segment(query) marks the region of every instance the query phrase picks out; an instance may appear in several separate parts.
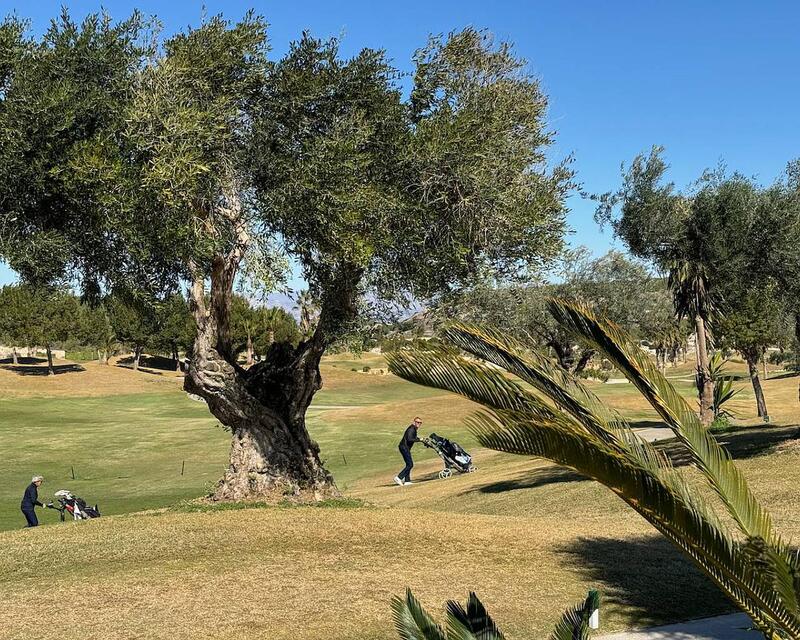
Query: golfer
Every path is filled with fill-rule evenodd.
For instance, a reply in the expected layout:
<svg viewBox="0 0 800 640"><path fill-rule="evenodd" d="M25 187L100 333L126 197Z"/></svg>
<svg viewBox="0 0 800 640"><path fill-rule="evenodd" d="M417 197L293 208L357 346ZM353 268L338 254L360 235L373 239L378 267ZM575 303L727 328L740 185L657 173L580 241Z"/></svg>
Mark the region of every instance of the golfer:
<svg viewBox="0 0 800 640"><path fill-rule="evenodd" d="M21 503L21 510L25 517L27 522L27 527L35 527L39 525L38 520L34 510L34 506L45 507L38 499L38 487L43 483L43 476L35 475L25 491Z"/></svg>
<svg viewBox="0 0 800 640"><path fill-rule="evenodd" d="M413 446L415 442L421 442L417 435L418 428L422 425L422 421L420 417L415 417L411 425L407 427L401 440L398 447L405 463L403 470L394 478L394 482L400 486L412 484L410 474L414 465L410 450Z"/></svg>

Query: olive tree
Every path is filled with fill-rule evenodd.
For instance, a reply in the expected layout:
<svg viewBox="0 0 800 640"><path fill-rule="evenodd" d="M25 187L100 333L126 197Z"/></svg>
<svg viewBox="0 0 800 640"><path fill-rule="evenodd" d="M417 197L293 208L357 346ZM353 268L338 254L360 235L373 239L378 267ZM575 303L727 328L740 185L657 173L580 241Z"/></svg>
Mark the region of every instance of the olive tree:
<svg viewBox="0 0 800 640"><path fill-rule="evenodd" d="M412 93L404 100L393 68L382 51L364 50L348 60L340 56L337 40L320 41L305 33L279 61L270 60L264 20L249 14L235 24L217 16L152 48L139 17L115 25L100 15L77 27L64 17L47 37L58 46L32 42L14 64L0 114L0 128L14 134L0 151L0 165L47 132L38 131L33 114L57 94L83 126L62 128L60 156L42 155L42 166L63 172L31 173L48 191L12 198L14 177L6 165L0 170L13 181L3 192L13 206L2 205L3 255L25 272L20 247L23 226L36 231L52 263L79 275L86 290L104 278L148 295L162 295L188 281L196 334L185 388L205 399L213 415L232 432L230 464L214 495L218 500L303 493L317 498L337 491L304 424L306 411L321 384L320 359L330 345L344 337L377 302L424 298L470 281L478 271L507 276L559 253L564 225L564 198L572 183L567 164L547 165L545 152L553 137L546 124L546 97L510 46L472 29L433 39L416 54ZM312 333L298 343L276 340L262 360L246 370L238 364L230 327L235 283L244 278L267 291L280 279L289 256L299 265L320 311ZM53 55L68 72L81 61L84 91L65 94L52 66ZM34 70L38 85L16 82ZM95 101L96 117L76 107Z"/></svg>

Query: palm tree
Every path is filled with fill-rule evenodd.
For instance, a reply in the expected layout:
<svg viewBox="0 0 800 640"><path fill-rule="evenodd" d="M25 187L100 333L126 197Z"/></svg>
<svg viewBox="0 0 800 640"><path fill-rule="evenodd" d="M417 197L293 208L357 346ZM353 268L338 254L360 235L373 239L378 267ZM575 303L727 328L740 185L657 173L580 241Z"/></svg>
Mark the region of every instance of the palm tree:
<svg viewBox="0 0 800 640"><path fill-rule="evenodd" d="M446 629L437 624L408 589L405 598L395 597L392 601L392 609L396 628L402 640L505 640L505 637L494 622L479 599L474 593L470 593L466 608L456 601L448 601L447 606L447 622ZM566 611L562 616L551 635L549 640L587 640L591 633L589 621L592 614L599 606L599 593L592 589L584 601Z"/></svg>
<svg viewBox="0 0 800 640"><path fill-rule="evenodd" d="M714 418L713 405L714 383L710 372L708 350L710 321L716 310L713 296L709 292L707 270L701 262L683 259L674 261L669 272L668 285L672 293L677 319L689 318L695 325L697 366L696 383L698 391L701 423L705 426L710 425Z"/></svg>
<svg viewBox="0 0 800 640"><path fill-rule="evenodd" d="M639 438L620 414L604 405L585 385L535 349L495 332L455 324L442 335L444 346L427 350L399 350L387 355L392 372L414 382L456 392L484 405L485 410L470 419L470 427L482 445L499 451L544 457L603 483L684 553L746 613L768 640L800 639L800 563L775 530L769 513L762 507L733 461L650 359L626 333L581 304L557 300L548 306L555 319L588 347L596 349L633 383L689 452L695 465L718 497L729 518L720 519L711 501L694 489L659 451Z"/></svg>

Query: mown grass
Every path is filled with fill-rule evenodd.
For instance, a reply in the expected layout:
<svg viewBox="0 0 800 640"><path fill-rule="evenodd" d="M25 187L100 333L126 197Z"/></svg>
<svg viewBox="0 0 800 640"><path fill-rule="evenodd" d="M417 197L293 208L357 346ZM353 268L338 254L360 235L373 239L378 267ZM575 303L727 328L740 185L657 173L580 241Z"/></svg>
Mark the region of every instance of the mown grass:
<svg viewBox="0 0 800 640"><path fill-rule="evenodd" d="M142 513L0 533L0 587L4 604L0 638L61 638L64 629L40 621L57 619L67 602L87 638L288 638L304 640L394 638L388 602L410 585L432 611L440 611L445 600L476 590L511 638L541 638L562 610L595 586L604 591L603 631L720 613L731 608L718 592L650 528L603 487L541 461L479 450L462 425L474 406L461 399L406 383L392 376L350 371L360 363L381 369L381 357L367 353L360 361L347 354L326 359L322 370L325 384L309 414L309 426L347 498L322 504L323 508L257 504L215 505L194 501L218 478L227 458L228 438L202 404L188 400L174 380L143 382L156 377L111 368L117 395L101 394L107 369L89 363L85 372L34 380L37 396L48 382L55 383L52 397L31 398L26 378L0 372L0 388L11 389L13 398L0 401L0 445L10 463L0 468L0 528L20 527L18 500L32 472L46 475L43 495L65 487L101 505L105 514L152 510ZM740 447L738 463L773 512L783 534L796 540L800 530L796 496L800 475L800 449L790 441L773 447ZM395 447L404 427L416 414L424 418L422 432L439 431L472 449L479 472L438 481L441 462L428 450L415 448L415 486L397 488L390 480L402 463ZM784 424L797 423L797 378L775 378L764 384L771 413ZM649 425L656 418L630 385L591 384L595 390L632 419ZM743 423L756 422L747 380L735 406ZM688 398L694 397L689 366L668 371ZM52 511L40 519L55 524ZM79 479L71 481L70 464Z"/></svg>

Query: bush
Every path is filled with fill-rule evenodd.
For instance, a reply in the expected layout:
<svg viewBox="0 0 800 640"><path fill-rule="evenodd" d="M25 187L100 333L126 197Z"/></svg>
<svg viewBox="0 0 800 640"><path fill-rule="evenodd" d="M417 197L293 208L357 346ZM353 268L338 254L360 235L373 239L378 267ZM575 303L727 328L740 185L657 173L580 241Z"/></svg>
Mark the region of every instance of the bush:
<svg viewBox="0 0 800 640"><path fill-rule="evenodd" d="M365 366L362 368L362 372L366 373L370 372L371 368L370 366Z"/></svg>
<svg viewBox="0 0 800 640"><path fill-rule="evenodd" d="M732 428L732 424L728 415L723 413L715 417L708 430L712 433L722 433L726 432Z"/></svg>

